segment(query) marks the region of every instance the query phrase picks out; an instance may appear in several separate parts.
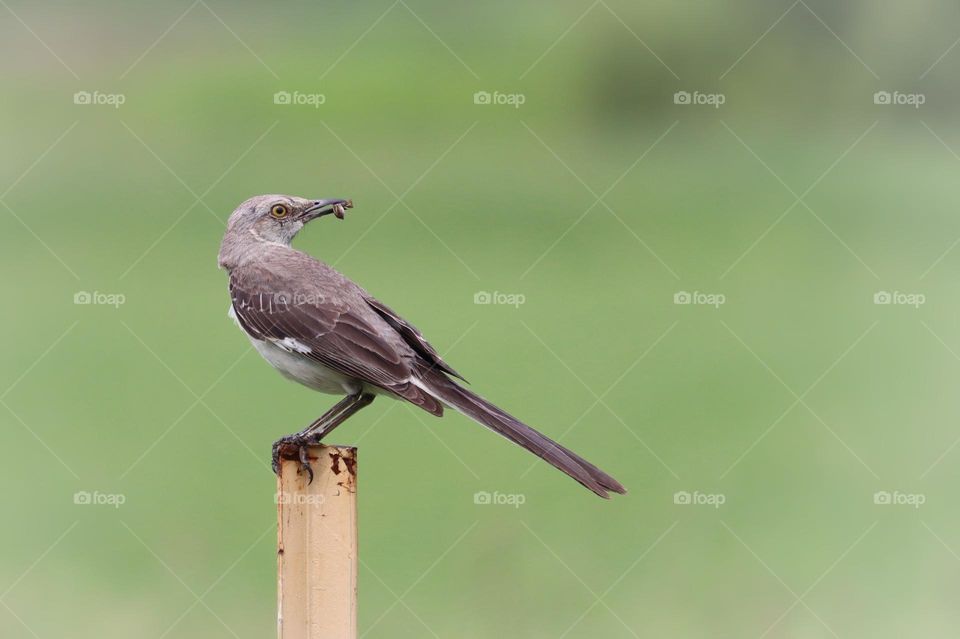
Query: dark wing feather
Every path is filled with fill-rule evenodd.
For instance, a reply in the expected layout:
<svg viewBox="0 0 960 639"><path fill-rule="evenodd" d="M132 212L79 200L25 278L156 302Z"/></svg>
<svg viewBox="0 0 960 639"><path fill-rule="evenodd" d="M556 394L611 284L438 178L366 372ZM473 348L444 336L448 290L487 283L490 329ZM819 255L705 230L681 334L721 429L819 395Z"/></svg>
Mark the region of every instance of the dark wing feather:
<svg viewBox="0 0 960 639"><path fill-rule="evenodd" d="M433 367L462 380L466 382L465 378L444 362L438 353L427 341L419 330L377 299L367 296L366 301L384 320L400 334L410 347Z"/></svg>
<svg viewBox="0 0 960 639"><path fill-rule="evenodd" d="M414 354L398 337L382 334L393 329L386 324L376 325L379 316L364 317L364 311L371 312L366 306L356 310L348 303L335 303L320 291L310 295L301 293L296 296L267 291L283 290L283 285L269 281L268 273L240 273L235 270L230 279L230 290L235 314L243 329L255 339L277 341L292 338L311 350L300 354L340 373L391 392L436 415L442 414L442 404L410 382Z"/></svg>

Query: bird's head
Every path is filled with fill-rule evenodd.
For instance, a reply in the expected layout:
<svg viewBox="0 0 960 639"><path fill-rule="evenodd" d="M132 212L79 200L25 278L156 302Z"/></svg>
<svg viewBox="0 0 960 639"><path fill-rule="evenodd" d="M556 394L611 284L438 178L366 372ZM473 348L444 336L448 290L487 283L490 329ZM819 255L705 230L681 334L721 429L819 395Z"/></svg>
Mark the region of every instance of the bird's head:
<svg viewBox="0 0 960 639"><path fill-rule="evenodd" d="M288 245L308 221L333 213L338 219L343 219L344 210L353 206L352 201L343 199L309 199L285 195L261 195L250 198L239 205L230 216L221 249L220 264L225 266L230 256L224 254L239 245L245 245L251 242L266 242Z"/></svg>
<svg viewBox="0 0 960 639"><path fill-rule="evenodd" d="M228 220L227 232L238 230L247 232L259 240L288 244L307 222L332 213L342 220L344 209L352 207L352 201L341 199L324 199L314 200L285 195L261 195L250 198L238 206Z"/></svg>

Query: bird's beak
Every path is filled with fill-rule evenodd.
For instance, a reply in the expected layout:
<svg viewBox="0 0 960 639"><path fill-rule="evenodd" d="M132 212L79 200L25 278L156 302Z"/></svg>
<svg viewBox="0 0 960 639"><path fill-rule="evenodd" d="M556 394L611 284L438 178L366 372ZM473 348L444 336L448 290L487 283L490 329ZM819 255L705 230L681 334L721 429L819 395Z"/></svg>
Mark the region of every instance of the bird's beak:
<svg viewBox="0 0 960 639"><path fill-rule="evenodd" d="M301 214L300 219L305 223L316 218L332 213L339 219L343 219L345 209L352 208L353 206L352 200L338 199L320 199L312 202L310 207Z"/></svg>

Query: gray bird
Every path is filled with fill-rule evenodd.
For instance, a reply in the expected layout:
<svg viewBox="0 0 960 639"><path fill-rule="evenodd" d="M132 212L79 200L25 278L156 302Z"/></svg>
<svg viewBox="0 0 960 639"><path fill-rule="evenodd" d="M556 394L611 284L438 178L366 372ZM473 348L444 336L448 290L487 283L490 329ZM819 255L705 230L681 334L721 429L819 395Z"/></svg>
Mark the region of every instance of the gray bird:
<svg viewBox="0 0 960 639"><path fill-rule="evenodd" d="M284 195L260 195L243 202L230 216L218 256L218 265L228 271L232 304L228 313L249 338L256 350L284 376L320 392L346 396L303 430L275 441L272 452L273 470L278 471L280 457L297 459L313 481L306 447L317 442L379 395L405 400L434 415L441 417L445 406L453 408L547 461L598 495L608 499L608 491L625 494L624 486L589 462L458 384L454 378L467 381L445 362L418 329L329 265L291 247L291 241L307 222L332 213L342 220L344 209L353 207L349 200L333 199L312 200Z"/></svg>

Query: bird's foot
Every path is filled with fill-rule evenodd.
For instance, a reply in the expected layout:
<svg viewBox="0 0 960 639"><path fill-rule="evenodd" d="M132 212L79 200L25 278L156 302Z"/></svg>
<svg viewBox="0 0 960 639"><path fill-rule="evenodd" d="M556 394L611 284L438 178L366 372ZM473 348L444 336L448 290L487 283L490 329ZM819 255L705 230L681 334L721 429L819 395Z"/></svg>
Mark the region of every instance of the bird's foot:
<svg viewBox="0 0 960 639"><path fill-rule="evenodd" d="M298 460L300 464L300 470L308 475L308 484L312 483L314 475L310 462L309 451L309 446L319 444L319 439L295 434L283 437L274 442L272 448L272 468L275 474L279 474L282 459Z"/></svg>

